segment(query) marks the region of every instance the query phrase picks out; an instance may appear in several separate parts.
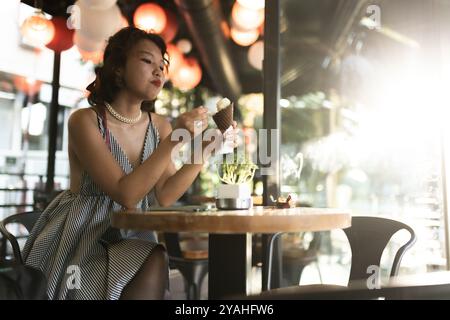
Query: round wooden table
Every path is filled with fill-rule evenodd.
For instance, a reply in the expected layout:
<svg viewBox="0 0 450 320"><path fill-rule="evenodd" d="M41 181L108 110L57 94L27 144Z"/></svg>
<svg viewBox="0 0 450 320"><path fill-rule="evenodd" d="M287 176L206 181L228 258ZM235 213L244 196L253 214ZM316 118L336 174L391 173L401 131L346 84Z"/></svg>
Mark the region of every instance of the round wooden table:
<svg viewBox="0 0 450 320"><path fill-rule="evenodd" d="M123 229L150 230L165 232L202 232L209 233L209 299L215 299L238 294L248 294L250 285L249 281L251 268L251 233L273 234L279 232L323 231L351 227L351 216L350 212L343 210L323 208L297 208L279 209L271 207L255 207L249 210L209 211L197 212L172 210L154 211L127 210L113 213L112 226Z"/></svg>

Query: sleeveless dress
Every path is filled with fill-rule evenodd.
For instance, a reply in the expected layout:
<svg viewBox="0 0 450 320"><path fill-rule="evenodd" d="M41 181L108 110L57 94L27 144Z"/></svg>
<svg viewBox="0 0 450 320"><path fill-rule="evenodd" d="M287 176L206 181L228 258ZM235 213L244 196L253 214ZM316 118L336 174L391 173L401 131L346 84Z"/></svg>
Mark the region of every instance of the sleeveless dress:
<svg viewBox="0 0 450 320"><path fill-rule="evenodd" d="M130 282L157 245L155 233L150 231L135 231L116 229L111 226L111 212L123 209L121 205L115 202L103 192L87 173L83 171L79 193L74 193L69 190L62 192L49 204L36 223L24 247L23 254L25 264L39 269L46 275L48 282L47 292L50 299L103 299L114 300L120 298L123 288ZM97 115L99 129L116 160L126 174L132 173L133 168L128 158L107 127L104 112ZM141 163L150 156L159 143L159 134L148 113L150 119L141 156ZM157 202L153 190L138 203L137 208L147 210Z"/></svg>

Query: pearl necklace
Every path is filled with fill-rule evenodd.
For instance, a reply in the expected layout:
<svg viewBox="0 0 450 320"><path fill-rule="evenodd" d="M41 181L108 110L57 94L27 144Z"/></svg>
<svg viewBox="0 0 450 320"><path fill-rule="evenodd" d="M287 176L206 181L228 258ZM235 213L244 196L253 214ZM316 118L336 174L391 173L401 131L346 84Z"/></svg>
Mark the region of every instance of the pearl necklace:
<svg viewBox="0 0 450 320"><path fill-rule="evenodd" d="M133 118L127 118L121 115L116 111L112 108L112 107L108 102L104 102L107 109L113 117L122 122L129 124L133 124L137 123L140 119L142 115L142 111L140 110L139 109L139 114L137 117Z"/></svg>

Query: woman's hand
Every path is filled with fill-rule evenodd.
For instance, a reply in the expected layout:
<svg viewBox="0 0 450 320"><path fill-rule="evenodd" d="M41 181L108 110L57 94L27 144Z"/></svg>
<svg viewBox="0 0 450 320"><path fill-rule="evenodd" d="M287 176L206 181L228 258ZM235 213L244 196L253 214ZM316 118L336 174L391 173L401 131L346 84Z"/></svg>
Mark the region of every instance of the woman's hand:
<svg viewBox="0 0 450 320"><path fill-rule="evenodd" d="M200 106L190 111L183 113L178 117L174 130L179 129L183 129L188 130L192 138L203 132L208 126L207 113L207 108Z"/></svg>

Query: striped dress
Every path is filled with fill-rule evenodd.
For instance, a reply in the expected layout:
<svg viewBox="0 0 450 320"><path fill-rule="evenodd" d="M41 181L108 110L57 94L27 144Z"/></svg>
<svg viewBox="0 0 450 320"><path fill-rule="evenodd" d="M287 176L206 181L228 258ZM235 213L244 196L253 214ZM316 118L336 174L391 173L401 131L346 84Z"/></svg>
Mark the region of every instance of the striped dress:
<svg viewBox="0 0 450 320"><path fill-rule="evenodd" d="M115 202L101 190L85 171L82 175L80 192L76 194L68 190L61 193L54 199L40 216L25 245L23 253L25 263L44 272L48 281L48 295L50 299L118 299L123 289L135 275L157 244L154 232L142 232L116 229L111 226L111 212L123 209L121 205ZM97 114L99 129L115 158L127 175L134 169L128 158L107 127L104 115ZM159 133L150 119L148 126L141 158L141 163L150 156L159 143ZM138 203L137 207L147 211L151 205L155 205L156 200L153 190Z"/></svg>

